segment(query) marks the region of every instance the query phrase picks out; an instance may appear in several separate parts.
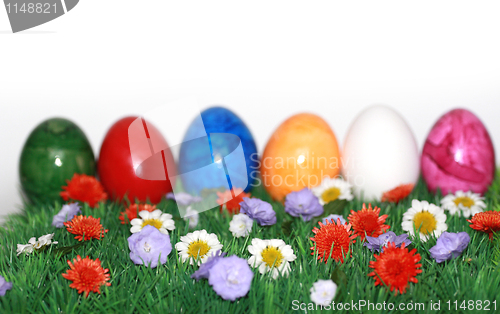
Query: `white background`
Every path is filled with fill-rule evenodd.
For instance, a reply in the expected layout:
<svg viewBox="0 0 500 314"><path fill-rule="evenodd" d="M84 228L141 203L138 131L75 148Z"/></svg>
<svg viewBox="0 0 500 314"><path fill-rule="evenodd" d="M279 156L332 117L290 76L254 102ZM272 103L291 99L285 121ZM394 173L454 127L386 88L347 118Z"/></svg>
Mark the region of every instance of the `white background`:
<svg viewBox="0 0 500 314"><path fill-rule="evenodd" d="M5 10L0 6L0 121L1 164L0 215L18 211L20 207L18 169L18 161L23 143L33 128L47 118L57 116L69 118L78 124L87 135L97 156L106 131L114 121L129 114L140 115L156 107L186 96L195 96L204 107L214 104L224 104L242 117L252 131L260 153L274 129L291 114L307 111L318 114L328 121L341 144L352 120L366 106L378 103L390 105L403 115L413 130L421 148L429 130L441 115L453 108L464 107L470 109L486 124L496 148L500 148L500 33L499 4L492 2L397 1L343 2L250 1L246 3L233 1L124 1L112 0L100 1L82 0L73 10L60 18L23 33L12 34ZM180 123L171 134L164 134L169 142L180 142L188 124ZM171 115L182 120L192 119L181 108L172 108Z"/></svg>

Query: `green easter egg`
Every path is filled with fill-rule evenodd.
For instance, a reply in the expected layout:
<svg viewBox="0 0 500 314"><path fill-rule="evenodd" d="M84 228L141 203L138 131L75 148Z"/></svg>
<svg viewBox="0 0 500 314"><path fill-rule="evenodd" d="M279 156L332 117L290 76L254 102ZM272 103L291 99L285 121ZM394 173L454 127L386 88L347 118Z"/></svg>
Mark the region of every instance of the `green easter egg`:
<svg viewBox="0 0 500 314"><path fill-rule="evenodd" d="M20 180L23 191L30 201L52 202L56 200L61 200L60 194L62 187L67 184L66 180L70 180L74 173L85 174L94 176L96 165L94 155L88 139L78 126L69 120L61 118L51 118L41 123L32 131L22 149L19 167Z"/></svg>

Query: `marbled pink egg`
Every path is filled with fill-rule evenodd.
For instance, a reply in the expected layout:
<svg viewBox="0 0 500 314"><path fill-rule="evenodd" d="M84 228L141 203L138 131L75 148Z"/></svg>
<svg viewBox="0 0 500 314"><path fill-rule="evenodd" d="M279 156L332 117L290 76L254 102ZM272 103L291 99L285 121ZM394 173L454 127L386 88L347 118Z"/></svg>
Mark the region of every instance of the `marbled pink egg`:
<svg viewBox="0 0 500 314"><path fill-rule="evenodd" d="M470 111L463 109L455 109L442 116L432 128L425 142L421 159L421 166L423 177L429 189L434 192L439 188L445 194L459 190L466 191L470 190L476 193L482 193L486 192L493 179L495 171L495 155L493 145L488 132L482 122Z"/></svg>

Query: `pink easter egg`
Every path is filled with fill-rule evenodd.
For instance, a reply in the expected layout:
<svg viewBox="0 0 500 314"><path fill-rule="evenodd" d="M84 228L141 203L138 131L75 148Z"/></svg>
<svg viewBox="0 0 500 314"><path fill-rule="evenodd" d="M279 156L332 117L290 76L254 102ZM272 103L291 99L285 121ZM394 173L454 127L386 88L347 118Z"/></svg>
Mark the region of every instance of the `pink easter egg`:
<svg viewBox="0 0 500 314"><path fill-rule="evenodd" d="M495 155L493 145L488 132L482 122L470 111L463 109L454 109L441 117L432 128L425 142L421 159L421 166L423 177L430 191L435 192L439 187L443 194L453 193L459 190L466 191L471 191L482 194L486 192L494 177L495 169Z"/></svg>

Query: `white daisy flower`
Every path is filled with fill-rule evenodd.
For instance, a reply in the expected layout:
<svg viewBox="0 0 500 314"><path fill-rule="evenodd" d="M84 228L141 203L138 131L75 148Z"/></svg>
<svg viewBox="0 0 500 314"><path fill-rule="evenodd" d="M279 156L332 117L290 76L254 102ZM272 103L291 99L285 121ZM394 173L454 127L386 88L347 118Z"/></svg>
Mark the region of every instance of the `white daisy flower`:
<svg viewBox="0 0 500 314"><path fill-rule="evenodd" d="M280 273L283 276L287 275L290 270L289 262L294 261L296 258L290 245L286 245L284 241L280 239L264 240L254 238L252 241L252 245L248 246L248 250L252 255L248 260L249 265L255 268L258 267L261 274L268 272L272 272L273 279L277 278Z"/></svg>
<svg viewBox="0 0 500 314"><path fill-rule="evenodd" d="M28 242L29 243L25 245L17 244L17 255L20 255L21 253L30 254L32 253L34 249L34 245L36 242L36 237L32 237Z"/></svg>
<svg viewBox="0 0 500 314"><path fill-rule="evenodd" d="M318 305L325 306L329 305L333 300L337 289L337 285L330 279L328 280L319 280L315 282L310 290L311 294L310 295L311 301Z"/></svg>
<svg viewBox="0 0 500 314"><path fill-rule="evenodd" d="M335 178L325 177L319 186L311 189L315 196L317 196L322 206L337 199L350 201L354 198L351 192L352 185L346 181L340 178Z"/></svg>
<svg viewBox="0 0 500 314"><path fill-rule="evenodd" d="M222 249L223 245L219 241L217 237L214 233L208 234L206 230L196 230L195 232L189 233L185 236L181 236L180 239L181 241L176 244L175 247L179 254L182 259L182 263L188 260L192 266L196 260L198 265L198 266L205 262L207 258L211 256L217 251Z"/></svg>
<svg viewBox="0 0 500 314"><path fill-rule="evenodd" d="M419 233L421 241L426 242L433 234L437 239L441 234L441 233L447 230L446 215L443 209L433 204L430 204L426 201L413 200L412 205L403 216L402 229L408 232L411 236L415 237L415 231Z"/></svg>
<svg viewBox="0 0 500 314"><path fill-rule="evenodd" d="M234 215L230 223L229 229L232 233L234 237L246 237L251 232L253 224L253 219L246 215L247 214L239 213L241 214Z"/></svg>
<svg viewBox="0 0 500 314"><path fill-rule="evenodd" d="M26 245L17 244L17 255L19 255L23 253L27 254L31 254L34 250L39 250L46 246L53 244L57 244L59 242L55 241L51 241L54 235L54 233L51 234L49 234L39 237L37 242L36 237L34 237L30 238L30 239Z"/></svg>
<svg viewBox="0 0 500 314"><path fill-rule="evenodd" d="M138 213L141 218L135 218L130 222L132 226L130 230L133 234L141 231L146 225L150 225L156 227L160 232L164 234L168 234L168 230L172 231L176 228L171 214L161 213L163 212L158 209L151 212L145 210Z"/></svg>
<svg viewBox="0 0 500 314"><path fill-rule="evenodd" d="M444 209L449 211L451 215L457 214L466 218L473 216L478 213L483 212L486 206L484 199L480 194L474 193L470 191L464 193L463 191L458 191L454 194L450 194L445 197L441 200L441 204Z"/></svg>
<svg viewBox="0 0 500 314"><path fill-rule="evenodd" d="M189 222L189 228L194 228L197 226L199 219L199 213L190 206L189 205L186 209L186 213L184 218L183 218L184 220Z"/></svg>
<svg viewBox="0 0 500 314"><path fill-rule="evenodd" d="M54 235L54 233L50 234L49 234L39 237L38 240L33 246L35 250L38 250L45 246L47 246L51 244L55 244L59 243L56 241L52 241L52 239Z"/></svg>

